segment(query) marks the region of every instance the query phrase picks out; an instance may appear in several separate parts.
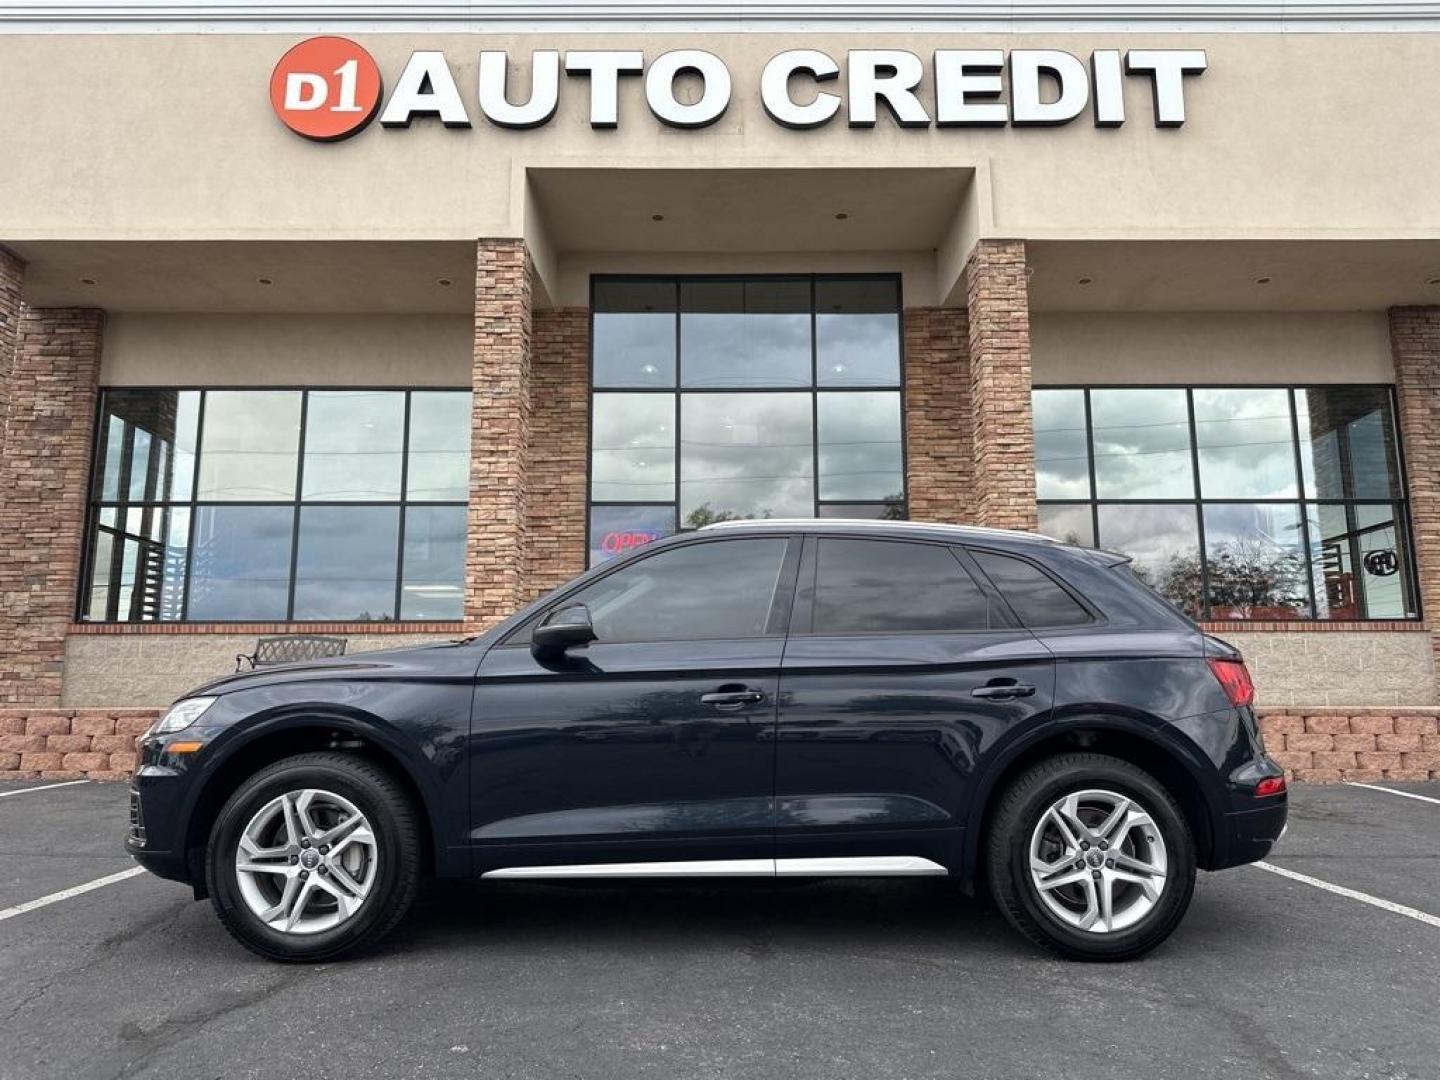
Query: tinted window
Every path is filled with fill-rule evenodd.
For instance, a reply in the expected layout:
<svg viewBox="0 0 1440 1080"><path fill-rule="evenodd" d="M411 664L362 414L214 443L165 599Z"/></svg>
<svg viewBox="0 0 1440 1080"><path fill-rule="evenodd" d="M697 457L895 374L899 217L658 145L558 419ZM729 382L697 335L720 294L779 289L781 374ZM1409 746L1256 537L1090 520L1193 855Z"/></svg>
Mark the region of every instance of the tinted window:
<svg viewBox="0 0 1440 1080"><path fill-rule="evenodd" d="M987 598L951 552L940 546L898 542L837 539L819 540L812 632L816 634L925 631L935 632L986 629L991 625Z"/></svg>
<svg viewBox="0 0 1440 1080"><path fill-rule="evenodd" d="M662 552L617 571L567 600L588 606L599 642L713 640L762 636L766 629L787 544L784 538L756 538L695 544Z"/></svg>
<svg viewBox="0 0 1440 1080"><path fill-rule="evenodd" d="M1030 564L1021 560L992 553L974 552L975 557L986 574L1005 597L1013 610L1028 627L1060 627L1082 625L1092 621L1090 614L1049 576Z"/></svg>

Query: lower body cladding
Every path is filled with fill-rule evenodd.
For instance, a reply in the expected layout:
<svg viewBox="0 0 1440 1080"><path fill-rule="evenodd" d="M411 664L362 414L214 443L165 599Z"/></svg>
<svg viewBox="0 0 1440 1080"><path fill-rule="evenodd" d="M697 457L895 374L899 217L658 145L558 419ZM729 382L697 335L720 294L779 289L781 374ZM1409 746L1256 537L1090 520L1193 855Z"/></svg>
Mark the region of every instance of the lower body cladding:
<svg viewBox="0 0 1440 1080"><path fill-rule="evenodd" d="M681 877L701 878L724 877L826 877L946 876L948 872L944 866L925 858L916 856L880 856L872 857L770 858L554 865L498 868L485 872L482 877L495 879L644 878Z"/></svg>

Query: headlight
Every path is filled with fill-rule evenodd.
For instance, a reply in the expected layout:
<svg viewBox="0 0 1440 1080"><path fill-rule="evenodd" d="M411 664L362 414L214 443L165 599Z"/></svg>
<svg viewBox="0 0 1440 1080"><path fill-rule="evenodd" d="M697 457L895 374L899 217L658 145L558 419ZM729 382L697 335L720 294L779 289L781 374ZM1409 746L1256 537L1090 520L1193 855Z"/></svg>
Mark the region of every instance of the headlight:
<svg viewBox="0 0 1440 1080"><path fill-rule="evenodd" d="M182 700L174 705L153 725L148 734L153 735L162 735L178 732L192 725L215 701L215 697L197 697Z"/></svg>

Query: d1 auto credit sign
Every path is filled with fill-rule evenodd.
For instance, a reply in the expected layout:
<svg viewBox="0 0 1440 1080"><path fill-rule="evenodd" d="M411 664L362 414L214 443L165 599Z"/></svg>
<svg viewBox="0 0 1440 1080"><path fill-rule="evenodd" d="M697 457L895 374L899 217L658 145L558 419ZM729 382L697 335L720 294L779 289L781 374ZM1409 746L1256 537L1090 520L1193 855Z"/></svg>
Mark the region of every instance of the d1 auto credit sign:
<svg viewBox="0 0 1440 1080"><path fill-rule="evenodd" d="M756 96L769 120L796 131L827 126L843 115L850 128L873 128L883 110L902 128L1030 127L1067 125L1088 113L1096 127L1119 127L1127 121L1126 84L1147 83L1155 127L1180 127L1186 122L1185 83L1208 68L1206 53L1197 49L1096 49L1085 59L1060 49L937 49L927 59L903 49L851 49L841 59L819 50L793 49L772 56L761 73ZM508 52L480 50L477 83L462 92L449 58L439 50L412 51L381 110L382 78L367 50L343 37L318 37L299 43L282 57L271 76L270 93L275 112L290 129L307 138L330 142L358 133L377 113L382 127L404 129L418 118L437 118L447 128L467 129L477 114L498 128L541 128L555 116L562 94L588 94L589 123L596 129L620 126L619 86L622 79L641 79L649 114L667 127L697 129L716 123L731 106L735 83L723 59L700 49L673 49L651 59L638 50L567 51L535 50L528 56L528 69L513 79ZM677 94L677 80L698 81L698 93ZM833 90L844 72L844 94ZM810 84L792 95L792 83Z"/></svg>
<svg viewBox="0 0 1440 1080"><path fill-rule="evenodd" d="M369 52L355 42L341 37L326 36L307 39L286 52L274 69L270 82L270 99L275 112L290 129L303 136L319 141L334 141L348 137L365 127L378 111L382 97L382 78L377 64Z"/></svg>

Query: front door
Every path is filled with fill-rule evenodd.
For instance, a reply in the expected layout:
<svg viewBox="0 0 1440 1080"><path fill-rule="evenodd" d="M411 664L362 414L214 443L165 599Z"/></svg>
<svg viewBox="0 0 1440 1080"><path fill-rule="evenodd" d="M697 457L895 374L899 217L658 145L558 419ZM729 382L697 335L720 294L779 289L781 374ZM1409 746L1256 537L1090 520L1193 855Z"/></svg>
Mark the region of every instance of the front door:
<svg viewBox="0 0 1440 1080"><path fill-rule="evenodd" d="M1042 644L1016 622L994 588L971 570L967 555L944 544L822 536L808 538L781 677L777 756L777 856L781 873L805 873L817 868L930 873L957 867L978 758L1000 735L1049 712L1053 696L1054 660Z"/></svg>
<svg viewBox="0 0 1440 1080"><path fill-rule="evenodd" d="M550 610L584 603L598 639L557 659L536 659L524 633L487 653L478 675L471 738L471 832L481 871L582 864L755 860L755 873L769 873L772 856L775 709L784 635L801 542L786 535L748 535L742 538L703 538L642 556L574 593L558 598Z"/></svg>

